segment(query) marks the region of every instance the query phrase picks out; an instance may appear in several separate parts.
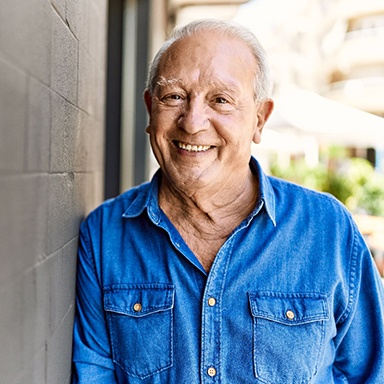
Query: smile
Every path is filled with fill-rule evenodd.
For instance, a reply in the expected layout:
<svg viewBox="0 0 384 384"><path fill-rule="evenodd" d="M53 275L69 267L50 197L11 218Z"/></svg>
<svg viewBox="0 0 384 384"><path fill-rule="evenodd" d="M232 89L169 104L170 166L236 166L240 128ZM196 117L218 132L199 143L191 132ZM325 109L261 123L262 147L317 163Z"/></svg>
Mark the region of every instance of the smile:
<svg viewBox="0 0 384 384"><path fill-rule="evenodd" d="M206 151L212 147L208 145L195 145L187 144L179 141L175 141L176 145L181 149L185 150L189 152L202 152Z"/></svg>

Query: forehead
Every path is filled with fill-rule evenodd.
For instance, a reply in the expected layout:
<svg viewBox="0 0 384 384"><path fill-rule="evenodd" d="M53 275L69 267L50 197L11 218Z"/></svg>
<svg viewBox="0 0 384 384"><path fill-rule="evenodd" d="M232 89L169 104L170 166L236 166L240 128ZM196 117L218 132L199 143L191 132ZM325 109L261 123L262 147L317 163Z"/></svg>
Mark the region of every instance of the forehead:
<svg viewBox="0 0 384 384"><path fill-rule="evenodd" d="M157 81L159 85L182 83L192 81L197 77L208 83L216 82L221 79L226 82L236 81L243 78L246 81L253 80L257 70L257 63L255 58L247 44L239 39L226 36L222 33L214 31L202 31L177 41L171 45L163 55L159 64Z"/></svg>

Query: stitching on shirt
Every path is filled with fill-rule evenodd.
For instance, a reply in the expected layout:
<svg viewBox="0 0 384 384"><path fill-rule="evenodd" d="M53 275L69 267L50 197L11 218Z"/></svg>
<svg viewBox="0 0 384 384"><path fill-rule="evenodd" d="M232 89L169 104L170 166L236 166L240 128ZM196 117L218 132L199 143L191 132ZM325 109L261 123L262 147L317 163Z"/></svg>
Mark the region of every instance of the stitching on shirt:
<svg viewBox="0 0 384 384"><path fill-rule="evenodd" d="M220 338L221 340L222 330L223 306L222 304L223 300L223 295L225 284L227 274L229 267L229 263L231 258L233 254L234 239L234 235L229 239L230 243L229 245L229 249L226 253L228 254L225 266L224 267L223 275L221 284L220 293L220 303L221 301L220 310L220 319L219 326ZM220 378L222 370L222 349L221 347L222 343L220 343L219 346L218 357L219 355L219 378Z"/></svg>
<svg viewBox="0 0 384 384"><path fill-rule="evenodd" d="M82 232L82 236L80 236L83 240L85 247L85 251L87 258L90 262L94 273L97 277L99 286L100 288L102 286L101 281L101 277L97 270L96 265L95 256L91 249L90 238L90 230L87 222L87 225ZM86 232L85 234L85 230L86 228Z"/></svg>
<svg viewBox="0 0 384 384"><path fill-rule="evenodd" d="M219 306L220 304L219 315L219 326L218 331L220 343L218 345L218 361L217 374L215 378L219 383L221 379L222 365L222 345L221 341L222 333L222 316L223 308L222 304L223 298L223 294L227 272L229 267L229 262L231 258L234 244L234 234L232 234L226 243L227 247L225 252L223 252L223 248L221 248L216 256L209 275L204 292L204 296L203 300L205 300L209 291L206 287L211 284L211 280L215 278L214 276L217 276L218 272L215 267L218 263L221 254L225 258L225 262L224 266L219 269L224 269L220 278L220 287L218 292ZM204 309L202 315L202 346L204 351L206 328L204 318ZM200 371L202 379L205 375L206 362L205 353L203 352Z"/></svg>
<svg viewBox="0 0 384 384"><path fill-rule="evenodd" d="M351 248L350 260L349 281L348 287L349 289L348 298L348 302L344 312L339 321L341 325L347 318L351 312L353 307L354 301L356 297L356 287L357 265L357 235L356 230L353 226L349 221L353 236L352 235L353 240Z"/></svg>
<svg viewBox="0 0 384 384"><path fill-rule="evenodd" d="M115 332L115 328L113 325L113 316L107 316L108 326L111 334L110 341L112 354L111 357L115 365L117 365L129 376L141 379L145 379L149 377L153 376L170 368L173 366L174 356L174 321L173 306L168 310L169 314L170 339L169 344L169 353L167 361L160 367L156 369L154 368L149 372L141 374L142 373L134 373L132 367L127 367L120 357L117 356L118 344L119 335Z"/></svg>

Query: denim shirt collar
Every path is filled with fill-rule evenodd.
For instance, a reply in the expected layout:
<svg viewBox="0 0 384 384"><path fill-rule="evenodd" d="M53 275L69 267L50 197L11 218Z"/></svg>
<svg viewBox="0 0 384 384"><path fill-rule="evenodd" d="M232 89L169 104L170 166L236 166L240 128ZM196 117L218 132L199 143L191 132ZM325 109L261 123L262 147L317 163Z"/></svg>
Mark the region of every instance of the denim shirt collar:
<svg viewBox="0 0 384 384"><path fill-rule="evenodd" d="M123 215L126 218L131 218L138 217L147 207L148 215L155 224L159 223L161 216L161 212L158 203L158 194L161 178L161 170L159 169L153 177L147 189L147 193L138 194ZM258 177L259 183L259 200L255 208L248 218L249 221L258 214L262 207L264 206L267 214L274 226L276 226L275 195L273 188L267 176L263 171L260 165L256 159L253 156L250 161L250 167L252 172Z"/></svg>
<svg viewBox="0 0 384 384"><path fill-rule="evenodd" d="M264 204L267 214L269 218L272 222L276 228L276 212L275 193L267 175L263 171L258 161L252 156L250 162L250 167L253 174L254 174L258 177L259 185L259 196L260 201ZM258 214L255 209L253 215ZM258 206L259 204L255 205Z"/></svg>

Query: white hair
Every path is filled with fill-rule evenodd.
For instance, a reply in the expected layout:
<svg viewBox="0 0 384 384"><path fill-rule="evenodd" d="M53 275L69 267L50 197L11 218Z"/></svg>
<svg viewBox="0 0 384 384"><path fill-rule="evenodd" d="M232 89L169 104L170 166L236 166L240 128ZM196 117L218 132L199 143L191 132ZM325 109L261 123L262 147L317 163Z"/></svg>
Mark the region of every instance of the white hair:
<svg viewBox="0 0 384 384"><path fill-rule="evenodd" d="M174 29L170 37L161 47L155 56L150 66L146 85L148 90L153 94L158 78L159 65L163 55L173 43L203 31L207 31L218 32L229 38L237 39L245 43L249 48L256 60L257 66L254 83L254 91L256 99L261 100L270 97L272 92L272 82L269 65L267 60L266 53L254 34L247 28L241 25L235 23L212 19L204 19L194 21L184 26Z"/></svg>

